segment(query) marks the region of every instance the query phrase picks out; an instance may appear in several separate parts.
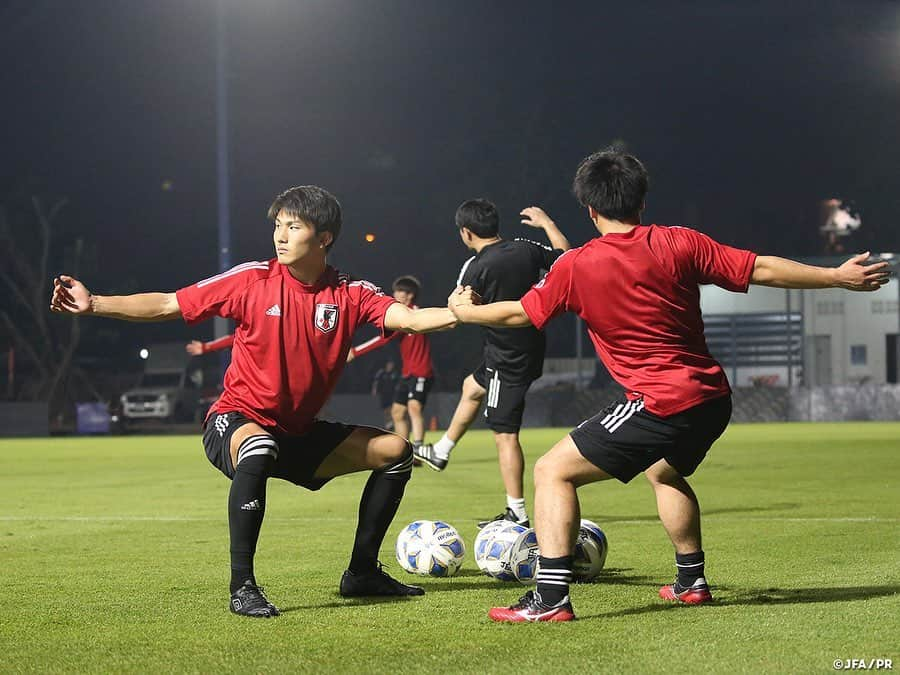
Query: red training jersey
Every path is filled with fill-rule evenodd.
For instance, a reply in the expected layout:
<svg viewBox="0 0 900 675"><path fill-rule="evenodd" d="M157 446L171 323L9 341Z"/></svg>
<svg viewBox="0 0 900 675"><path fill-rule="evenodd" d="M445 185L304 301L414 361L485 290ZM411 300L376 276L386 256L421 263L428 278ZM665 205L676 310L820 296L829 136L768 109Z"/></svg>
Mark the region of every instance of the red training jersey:
<svg viewBox="0 0 900 675"><path fill-rule="evenodd" d="M293 278L286 267L273 259L263 262L248 262L175 292L184 319L191 324L215 316L233 319L236 323L231 363L225 374L223 394L211 407L210 412L239 412L265 427L292 434L301 434L308 429L333 389L345 365L353 334L360 325L370 322L384 332L383 322L386 309L396 301L386 296L374 285L366 281L356 281L328 266L322 276L310 286Z"/></svg>
<svg viewBox="0 0 900 675"><path fill-rule="evenodd" d="M598 356L615 380L625 388L630 399L643 397L647 410L662 417L673 415L700 403L731 393L725 372L708 351L701 314L699 285L712 283L731 291L746 293L757 254L721 244L689 227L637 226L631 232L606 234L560 256L542 281L535 285L520 301L535 327L541 328L554 316L567 310L584 318Z"/></svg>
<svg viewBox="0 0 900 675"><path fill-rule="evenodd" d="M396 332L388 336L378 336L352 348L354 355L359 356L384 346L392 340L399 339L399 345L402 364L402 377L433 378L433 367L429 336L424 334L411 334ZM414 304L410 309L418 309Z"/></svg>

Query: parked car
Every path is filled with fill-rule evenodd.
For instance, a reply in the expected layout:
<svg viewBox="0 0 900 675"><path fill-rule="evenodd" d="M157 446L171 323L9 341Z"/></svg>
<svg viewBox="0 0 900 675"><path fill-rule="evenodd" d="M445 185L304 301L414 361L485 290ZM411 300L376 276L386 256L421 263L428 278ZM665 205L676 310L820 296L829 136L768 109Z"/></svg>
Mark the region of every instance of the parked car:
<svg viewBox="0 0 900 675"><path fill-rule="evenodd" d="M198 405L203 387L204 374L202 368L187 355L183 343L165 343L150 346L147 350L145 368L137 386L124 392L120 397L120 414L123 425L144 420L158 420L172 422L189 422L198 420Z"/></svg>
<svg viewBox="0 0 900 675"><path fill-rule="evenodd" d="M200 387L196 385L186 369L176 370L146 371L138 386L124 393L120 398L122 414L126 421L134 421L144 419L156 419L181 422L194 420L200 395Z"/></svg>

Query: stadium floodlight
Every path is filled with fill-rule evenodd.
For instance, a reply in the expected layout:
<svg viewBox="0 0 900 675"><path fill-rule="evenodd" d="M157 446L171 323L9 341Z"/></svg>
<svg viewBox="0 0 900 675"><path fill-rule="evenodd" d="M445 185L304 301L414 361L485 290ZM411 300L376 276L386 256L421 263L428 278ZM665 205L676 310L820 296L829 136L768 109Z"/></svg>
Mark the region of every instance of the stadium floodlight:
<svg viewBox="0 0 900 675"><path fill-rule="evenodd" d="M141 359L146 361L149 357L150 353L148 349L147 348L144 348L140 349L138 354Z"/></svg>

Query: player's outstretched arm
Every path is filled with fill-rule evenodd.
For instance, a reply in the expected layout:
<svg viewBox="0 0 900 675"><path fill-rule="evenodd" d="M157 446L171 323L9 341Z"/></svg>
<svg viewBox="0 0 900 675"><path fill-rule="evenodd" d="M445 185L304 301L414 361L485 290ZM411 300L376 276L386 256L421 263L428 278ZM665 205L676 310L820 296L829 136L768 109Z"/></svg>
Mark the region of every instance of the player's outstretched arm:
<svg viewBox="0 0 900 675"><path fill-rule="evenodd" d="M544 230L553 249L559 249L566 251L571 248L571 244L552 219L539 207L532 206L524 209L520 212L521 219L522 224Z"/></svg>
<svg viewBox="0 0 900 675"><path fill-rule="evenodd" d="M809 289L838 287L853 291L876 291L889 281L888 262L865 264L871 254L867 252L855 256L838 267L830 268L813 266L774 256L757 256L751 278L751 283L782 288Z"/></svg>
<svg viewBox="0 0 900 675"><path fill-rule="evenodd" d="M91 315L133 321L162 321L180 318L181 312L175 293L145 293L122 296L100 296L91 293L82 282L70 276L61 275L55 279L50 304L50 311L78 315Z"/></svg>
<svg viewBox="0 0 900 675"><path fill-rule="evenodd" d="M234 334L226 334L226 335L208 342L204 342L197 340L193 340L186 345L186 351L190 354L194 356L212 352L221 351L232 347L234 342Z"/></svg>
<svg viewBox="0 0 900 675"><path fill-rule="evenodd" d="M476 304L479 300L469 287L464 288L457 288L448 299L448 306L461 323L469 323L495 327L525 327L533 324L524 310L521 301L502 301L484 305Z"/></svg>
<svg viewBox="0 0 900 675"><path fill-rule="evenodd" d="M185 348L187 353L193 356L198 356L204 354L204 342L197 340L193 340L187 344Z"/></svg>
<svg viewBox="0 0 900 675"><path fill-rule="evenodd" d="M426 333L445 330L455 327L457 319L448 308L428 308L412 309L398 302L388 307L384 319L384 327L389 330L407 333Z"/></svg>

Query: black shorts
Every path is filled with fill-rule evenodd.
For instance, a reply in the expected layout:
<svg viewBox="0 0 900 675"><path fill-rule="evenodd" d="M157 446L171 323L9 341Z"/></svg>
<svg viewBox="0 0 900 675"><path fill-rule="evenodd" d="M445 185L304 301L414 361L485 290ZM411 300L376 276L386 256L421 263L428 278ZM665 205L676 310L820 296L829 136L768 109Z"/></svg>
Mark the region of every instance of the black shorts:
<svg viewBox="0 0 900 675"><path fill-rule="evenodd" d="M290 435L266 429L278 443L278 454L272 476L288 481L311 490L318 490L331 479L315 477L315 472L329 454L355 430L355 426L334 422L316 420L308 432L301 435ZM231 480L234 476L230 448L232 435L239 427L254 422L237 412L213 413L204 424L203 443L209 461Z"/></svg>
<svg viewBox="0 0 900 675"><path fill-rule="evenodd" d="M705 402L664 419L643 409L643 399L632 401L622 400L612 404L593 417L580 424L570 435L581 454L593 464L624 484L663 458L683 476L690 476L703 460L708 450L728 425L732 410L732 401L729 395Z"/></svg>
<svg viewBox="0 0 900 675"><path fill-rule="evenodd" d="M473 377L478 384L486 390L484 415L489 428L497 433L516 433L520 430L524 411L526 394L533 380L511 380L505 377L501 369L486 366L483 361L473 373Z"/></svg>
<svg viewBox="0 0 900 675"><path fill-rule="evenodd" d="M409 400L416 400L424 407L427 401L428 395L433 383L433 378L409 376L400 379L397 384L394 391L394 403L406 406Z"/></svg>

